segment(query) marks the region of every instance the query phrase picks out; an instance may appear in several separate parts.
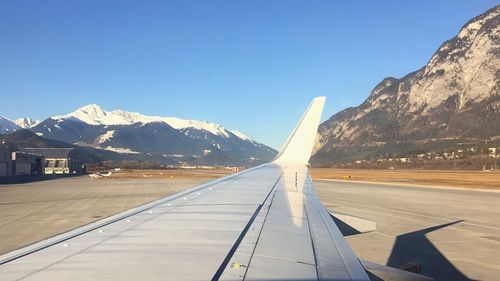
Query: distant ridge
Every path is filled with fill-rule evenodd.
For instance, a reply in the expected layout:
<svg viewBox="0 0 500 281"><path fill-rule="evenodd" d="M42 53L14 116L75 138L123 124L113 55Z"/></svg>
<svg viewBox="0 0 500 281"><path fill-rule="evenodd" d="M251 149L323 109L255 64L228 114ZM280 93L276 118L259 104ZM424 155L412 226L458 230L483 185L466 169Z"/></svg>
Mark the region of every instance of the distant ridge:
<svg viewBox="0 0 500 281"><path fill-rule="evenodd" d="M19 129L20 128L19 125L18 125L12 121L2 116L0 116L0 134L7 134Z"/></svg>
<svg viewBox="0 0 500 281"><path fill-rule="evenodd" d="M187 166L194 165L251 166L270 161L276 154L275 150L257 142L239 131L229 130L218 124L195 120L186 120L174 117L167 117L149 116L134 112L119 110L108 111L95 104L89 104L65 115L55 116L38 123L30 118L18 122L40 137L51 140L56 140L79 146L117 153L123 157L112 157L116 159L124 158L132 160L157 162L164 165ZM2 132L7 134L20 129L20 126L5 118L6 129Z"/></svg>
<svg viewBox="0 0 500 281"><path fill-rule="evenodd" d="M109 160L120 161L127 160L127 156L112 152L91 148L78 146L55 140L45 139L26 129L20 129L10 134L2 136L0 136L1 143L0 144L0 153L9 156L12 151L15 151L19 148L31 147L38 148L75 148L75 153L74 155L86 163L95 163L100 161Z"/></svg>

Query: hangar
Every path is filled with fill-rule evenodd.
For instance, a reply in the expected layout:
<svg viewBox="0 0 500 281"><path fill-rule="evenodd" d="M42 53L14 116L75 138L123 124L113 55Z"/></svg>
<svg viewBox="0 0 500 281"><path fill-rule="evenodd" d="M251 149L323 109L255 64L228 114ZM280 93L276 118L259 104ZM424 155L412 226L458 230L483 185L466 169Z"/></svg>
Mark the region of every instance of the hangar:
<svg viewBox="0 0 500 281"><path fill-rule="evenodd" d="M42 168L43 174L66 174L83 173L83 166L82 161L78 160L75 156L75 152L73 148L20 148L18 152L13 152L13 161L14 159L14 153L26 154L33 155L37 155L42 158ZM16 166L18 165L16 162Z"/></svg>
<svg viewBox="0 0 500 281"><path fill-rule="evenodd" d="M18 151L12 152L11 167L10 174L14 176L19 175L38 175L43 174L43 163L44 159L42 155L29 152Z"/></svg>

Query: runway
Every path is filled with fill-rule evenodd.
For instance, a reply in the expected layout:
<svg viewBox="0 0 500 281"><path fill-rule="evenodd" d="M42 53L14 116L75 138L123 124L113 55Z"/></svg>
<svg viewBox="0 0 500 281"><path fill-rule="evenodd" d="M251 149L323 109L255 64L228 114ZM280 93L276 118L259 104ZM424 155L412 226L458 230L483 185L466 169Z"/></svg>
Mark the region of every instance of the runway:
<svg viewBox="0 0 500 281"><path fill-rule="evenodd" d="M439 280L499 280L500 272L500 260L498 256L500 246L500 193L459 189L444 189L387 184L356 183L345 181L316 180L315 185L316 191L325 206L331 210L371 220L377 222L377 231L369 233L346 237L348 241L358 256L373 262L398 267L407 262L414 261L419 262L422 266L423 273Z"/></svg>
<svg viewBox="0 0 500 281"><path fill-rule="evenodd" d="M442 189L389 184L358 183L346 181L315 180L316 191L325 206L331 210L371 220L377 222L377 231L369 233L346 237L349 243L359 257L377 263L398 267L411 260L422 264L423 273L439 280L500 280L500 263L497 255L500 249L500 193L458 189ZM144 178L120 180L90 180L87 176L14 185L0 185L0 254L22 246L80 226L213 179L196 177L192 178L160 179Z"/></svg>

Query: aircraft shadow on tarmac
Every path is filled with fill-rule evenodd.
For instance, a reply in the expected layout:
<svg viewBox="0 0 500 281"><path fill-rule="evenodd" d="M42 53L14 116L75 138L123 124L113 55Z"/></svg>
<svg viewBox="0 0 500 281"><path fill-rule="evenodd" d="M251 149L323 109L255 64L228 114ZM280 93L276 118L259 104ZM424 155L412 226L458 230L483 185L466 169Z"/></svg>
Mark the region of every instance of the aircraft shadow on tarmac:
<svg viewBox="0 0 500 281"><path fill-rule="evenodd" d="M386 265L397 268L408 262L416 262L420 264L422 268L421 274L434 278L436 280L471 280L460 271L430 242L426 235L431 232L437 230L462 222L462 220L460 220L408 233L397 236L390 256Z"/></svg>

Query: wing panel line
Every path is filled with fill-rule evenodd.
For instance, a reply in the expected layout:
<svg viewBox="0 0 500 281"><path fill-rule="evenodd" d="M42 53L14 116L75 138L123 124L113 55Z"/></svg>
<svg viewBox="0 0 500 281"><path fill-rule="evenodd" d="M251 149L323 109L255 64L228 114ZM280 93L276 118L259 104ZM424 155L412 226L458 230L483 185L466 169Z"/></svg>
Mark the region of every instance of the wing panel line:
<svg viewBox="0 0 500 281"><path fill-rule="evenodd" d="M238 248L245 235L248 231L264 204L268 199L270 195L282 177L283 173L281 173L277 180L274 184L265 198L262 203L260 203L256 210L250 219L230 250L223 261L214 275L211 280L214 281L218 281L225 269L226 269L227 265Z"/></svg>
<svg viewBox="0 0 500 281"><path fill-rule="evenodd" d="M250 268L253 257L258 244L259 240L264 228L265 223L267 219L267 215L268 215L271 208L274 197L276 195L276 191L273 195L273 197L270 202L269 207L266 213L266 215L262 223L262 226L260 230L254 245L252 252L250 256L250 259L247 266L244 274L242 280L245 280L248 272L249 267Z"/></svg>
<svg viewBox="0 0 500 281"><path fill-rule="evenodd" d="M316 251L315 246L313 233L311 228L311 224L309 218L308 209L306 208L308 207L304 208L306 217L308 222L308 229L311 241L311 244L314 258L315 264L315 268L318 281L319 280L320 280L318 269L318 263ZM305 195L303 201L304 203L304 207L306 204Z"/></svg>

